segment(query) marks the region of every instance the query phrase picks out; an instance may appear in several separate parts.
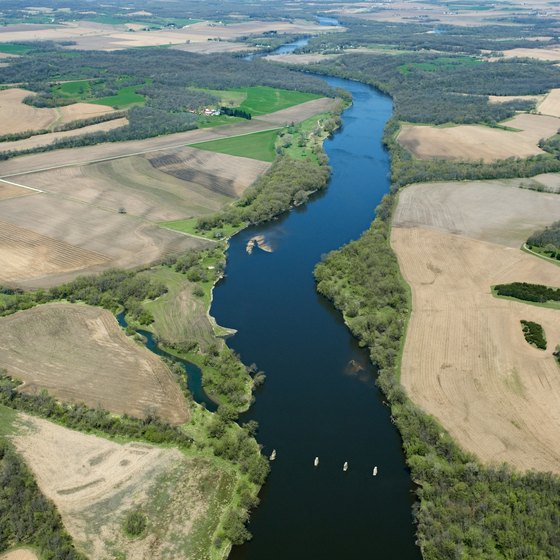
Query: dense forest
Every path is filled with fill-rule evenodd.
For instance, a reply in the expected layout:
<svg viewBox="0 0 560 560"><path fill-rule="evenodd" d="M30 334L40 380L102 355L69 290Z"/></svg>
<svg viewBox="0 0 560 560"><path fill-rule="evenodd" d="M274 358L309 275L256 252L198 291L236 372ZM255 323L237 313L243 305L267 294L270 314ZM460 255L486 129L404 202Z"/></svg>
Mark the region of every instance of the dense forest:
<svg viewBox="0 0 560 560"><path fill-rule="evenodd" d="M519 473L506 466L484 466L473 456L461 450L435 419L427 415L409 400L399 381L399 356L404 337L409 305L406 288L401 277L397 260L389 244L390 222L395 195L387 195L379 206L376 219L369 230L359 239L327 255L315 270L318 290L332 301L342 311L351 330L363 344L369 347L372 360L379 368L378 383L390 402L392 413L403 439L403 446L420 501L415 506L418 539L425 560L440 560L444 558L554 560L560 557L560 478L547 473Z"/></svg>
<svg viewBox="0 0 560 560"><path fill-rule="evenodd" d="M553 64L531 60L513 59L491 62L463 56L443 55L422 52L388 56L384 54L348 54L338 58L311 65L306 69L361 81L374 86L391 96L394 102L394 119L402 121L436 124L451 122L460 124L481 123L492 125L514 115L516 111L534 109L534 103L520 100L497 103L488 103L488 95L522 95L541 94L557 86L560 80L560 68Z"/></svg>

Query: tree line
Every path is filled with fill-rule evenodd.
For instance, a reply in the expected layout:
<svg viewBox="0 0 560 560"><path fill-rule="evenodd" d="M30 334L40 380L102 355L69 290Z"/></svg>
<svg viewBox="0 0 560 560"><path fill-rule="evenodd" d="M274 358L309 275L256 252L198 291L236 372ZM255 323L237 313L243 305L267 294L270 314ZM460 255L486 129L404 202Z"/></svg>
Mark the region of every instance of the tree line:
<svg viewBox="0 0 560 560"><path fill-rule="evenodd" d="M500 284L493 287L497 295L501 296L512 297L525 301L544 303L551 301L560 301L560 288L552 288L547 286L522 282L516 282L508 284Z"/></svg>

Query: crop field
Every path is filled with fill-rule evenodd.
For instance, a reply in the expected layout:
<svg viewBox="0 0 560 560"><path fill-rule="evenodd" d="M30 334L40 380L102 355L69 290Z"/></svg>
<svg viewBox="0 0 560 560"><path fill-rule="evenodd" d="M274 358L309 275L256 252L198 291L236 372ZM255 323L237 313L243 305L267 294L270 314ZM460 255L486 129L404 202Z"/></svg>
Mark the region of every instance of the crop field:
<svg viewBox="0 0 560 560"><path fill-rule="evenodd" d="M189 419L188 406L174 375L158 357L126 336L111 313L100 308L74 304L47 304L0 319L0 364L13 376L25 382L21 390L32 393L45 389L59 400L76 403L83 402L91 408L99 406L117 414L125 413L142 418L150 412L173 424L181 424Z"/></svg>
<svg viewBox="0 0 560 560"><path fill-rule="evenodd" d="M185 147L167 152L160 152L146 156L153 167L160 171L183 180L195 183L212 193L229 197L238 197L262 174L267 171L270 166L267 162L252 161L232 155L216 153L197 149L193 147ZM250 134L246 136L254 136Z"/></svg>
<svg viewBox="0 0 560 560"><path fill-rule="evenodd" d="M514 157L524 158L533 155L546 153L538 147L539 140L553 136L560 127L560 119L551 116L528 114L520 114L501 124L518 130L513 131L476 125L462 125L450 127L438 127L414 125L403 125L397 138L399 143L419 159L481 160L488 162Z"/></svg>
<svg viewBox="0 0 560 560"><path fill-rule="evenodd" d="M312 34L341 30L341 28L332 27L301 21L252 21L220 25L214 22L199 22L180 29L164 29L147 31L135 30L124 25L126 21L121 25L113 25L116 21L109 20L98 23L92 21L66 22L57 26L37 25L8 25L0 28L0 43L14 43L30 41L74 41L66 48L75 49L112 50L139 47L165 45L180 45L194 51L199 45L203 51L211 46L213 52L238 50L242 43L234 43L236 39L252 34L261 34L271 30L279 33Z"/></svg>
<svg viewBox="0 0 560 560"><path fill-rule="evenodd" d="M320 98L321 96L309 93L274 88L263 86L256 86L244 88L237 90L245 94L245 98L239 107L244 110L250 113L254 116L258 116L274 112L294 106L309 101Z"/></svg>
<svg viewBox="0 0 560 560"><path fill-rule="evenodd" d="M276 139L278 135L278 130L272 130L270 131L258 132L241 136L194 144L190 147L246 158L250 158L271 163L276 158L275 145Z"/></svg>
<svg viewBox="0 0 560 560"><path fill-rule="evenodd" d="M234 476L206 458L185 456L176 449L162 449L142 443L121 444L98 437L70 430L41 419L19 414L18 435L13 438L15 445L33 472L42 492L53 501L61 515L65 526L75 541L78 548L90 558L128 558L132 560L147 558L158 560L180 558L199 560L209 560L215 531L220 518L230 499L235 480ZM123 523L127 513L134 510L141 510L147 518L147 529L141 537L130 538L124 534Z"/></svg>
<svg viewBox="0 0 560 560"><path fill-rule="evenodd" d="M52 144L61 139L84 135L91 133L111 130L128 125L128 119L124 117L71 130L59 132L53 132L46 134L39 135L20 140L0 143L0 151L20 151Z"/></svg>
<svg viewBox="0 0 560 560"><path fill-rule="evenodd" d="M553 116L556 117L560 117L560 89L553 89L547 94L542 102L538 105L537 110L540 114Z"/></svg>
<svg viewBox="0 0 560 560"><path fill-rule="evenodd" d="M69 148L52 152L32 154L0 162L0 177L5 178L37 171L41 171L66 166L96 162L103 160L179 148L189 144L277 128L278 124L262 118L256 118L232 124L218 127L193 130L145 139L120 142L111 142L77 148ZM321 100L317 100L266 116L266 119L282 119L282 123L294 121L299 122L320 111ZM316 106L309 107L310 103Z"/></svg>
<svg viewBox="0 0 560 560"><path fill-rule="evenodd" d="M335 107L336 103L335 99L323 97L302 103L286 109L276 111L272 113L253 118L251 122L264 121L268 123L277 124L283 126L289 125L291 122L298 123L304 121L313 116L322 113L331 111Z"/></svg>
<svg viewBox="0 0 560 560"><path fill-rule="evenodd" d="M6 183L0 182L0 201L12 198L31 195L34 191Z"/></svg>
<svg viewBox="0 0 560 560"><path fill-rule="evenodd" d="M108 108L87 103L80 103L58 108L38 108L22 103L23 99L33 93L20 88L11 88L0 91L0 110L1 134L6 134L50 128L55 125L60 125L74 120L78 120L111 112ZM0 143L0 151L4 151L6 143Z"/></svg>
<svg viewBox="0 0 560 560"><path fill-rule="evenodd" d="M158 169L145 156L134 156L87 165L62 168L18 177L18 181L26 185L41 189L51 194L79 201L103 209L116 211L120 208L124 208L128 216L133 216L155 222L183 218L187 216L196 216L218 210L231 201L231 198L209 188L200 182L183 180ZM166 157L173 157L176 152L165 152Z"/></svg>
<svg viewBox="0 0 560 560"><path fill-rule="evenodd" d="M204 246L207 242L159 228L150 221L119 213L117 208L102 208L63 197L44 193L0 201L0 280L4 283L32 286L51 286L74 277L79 273L93 272L113 267L129 268L154 261L169 253L179 253L194 247Z"/></svg>
<svg viewBox="0 0 560 560"><path fill-rule="evenodd" d="M560 213L560 201L556 195L524 190L499 182L441 183L414 185L401 192L391 237L404 277L412 288L413 308L403 352L401 380L411 398L425 410L436 417L461 445L487 462L507 462L522 470L560 471L560 451L557 444L560 433L560 374L552 351L560 339L560 313L556 310L493 297L491 285L519 281L560 287L558 267L518 250L529 232L548 224ZM542 325L550 344L548 351L538 350L525 342L519 320L533 321Z"/></svg>
<svg viewBox="0 0 560 560"><path fill-rule="evenodd" d="M0 43L0 53L11 55L21 55L25 54L31 50L30 45L14 43Z"/></svg>
<svg viewBox="0 0 560 560"><path fill-rule="evenodd" d="M560 48L554 47L547 48L517 48L503 51L504 58L532 58L544 61L560 61Z"/></svg>

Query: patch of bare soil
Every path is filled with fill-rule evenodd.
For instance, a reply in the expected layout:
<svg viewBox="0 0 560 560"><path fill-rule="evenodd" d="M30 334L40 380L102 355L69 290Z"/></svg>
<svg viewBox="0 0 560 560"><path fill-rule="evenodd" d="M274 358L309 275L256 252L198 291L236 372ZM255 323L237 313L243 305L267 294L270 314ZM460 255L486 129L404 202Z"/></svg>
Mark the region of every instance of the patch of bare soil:
<svg viewBox="0 0 560 560"><path fill-rule="evenodd" d="M451 127L441 127L410 125L403 125L397 139L399 143L419 159L480 160L490 162L511 157L523 157L544 153L538 146L539 140L553 136L560 127L560 119L551 116L528 114L520 114L511 119L500 124L519 130L513 131L476 125L462 125Z"/></svg>
<svg viewBox="0 0 560 560"><path fill-rule="evenodd" d="M560 215L560 201L557 196L488 183L471 184L451 183L413 186L403 190L390 241L397 254L403 275L412 288L413 308L404 348L401 379L411 398L430 414L434 415L461 445L487 462L507 462L522 470L535 469L560 473L560 370L552 353L560 338L560 312L516 301L493 298L491 285L520 281L560 287L559 267L518 250L528 232L550 223L551 217ZM549 343L547 351L537 350L525 341L520 324L521 319L536 321L543 326Z"/></svg>
<svg viewBox="0 0 560 560"><path fill-rule="evenodd" d="M126 336L111 313L100 308L74 304L50 304L41 306L0 319L0 367L6 368L9 374L23 381L22 390L33 394L45 388L54 396L68 402L83 403L93 408L98 406L115 413L143 417L152 413L173 424L185 423L189 417L188 407L184 396L172 372L158 357Z"/></svg>
<svg viewBox="0 0 560 560"><path fill-rule="evenodd" d="M13 439L16 447L32 470L43 493L55 503L66 527L80 549L93 559L103 559L125 557L131 560L199 558L207 558L208 551L198 551L193 541L199 526L207 521L208 510L223 482L224 474L203 459L186 457L176 449L162 449L142 443L119 444L102 438L73 431L37 418L20 414L19 434ZM146 514L148 525L144 535L135 539L127 538L123 531L123 523L127 513L138 508Z"/></svg>

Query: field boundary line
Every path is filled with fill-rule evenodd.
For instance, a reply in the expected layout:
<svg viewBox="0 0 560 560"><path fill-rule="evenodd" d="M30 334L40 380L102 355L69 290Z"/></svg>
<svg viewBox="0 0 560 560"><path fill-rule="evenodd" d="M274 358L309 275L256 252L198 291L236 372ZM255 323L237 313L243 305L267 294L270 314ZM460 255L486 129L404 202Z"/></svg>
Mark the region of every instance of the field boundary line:
<svg viewBox="0 0 560 560"><path fill-rule="evenodd" d="M167 227L159 225L160 228L169 231L187 236L201 240L208 241L213 243L217 243L219 241L205 237L194 234L189 233L177 230Z"/></svg>
<svg viewBox="0 0 560 560"><path fill-rule="evenodd" d="M178 144L147 149L139 151L90 160L78 161L40 168L2 175L1 178L6 178L53 170L67 167L87 165L131 157L161 151L176 149L186 147L190 147L194 144L239 137L260 132L266 132L280 129L283 127L276 125L272 126L272 123L266 123L271 125L271 127L256 131L242 133L229 136L225 135L220 135L214 139L200 141L189 144L185 141ZM241 157L239 156L231 156L234 157Z"/></svg>
<svg viewBox="0 0 560 560"><path fill-rule="evenodd" d="M0 178L0 182L4 183L18 187L34 191L40 193L44 193L45 191L35 188L27 186L17 183L1 179Z"/></svg>

